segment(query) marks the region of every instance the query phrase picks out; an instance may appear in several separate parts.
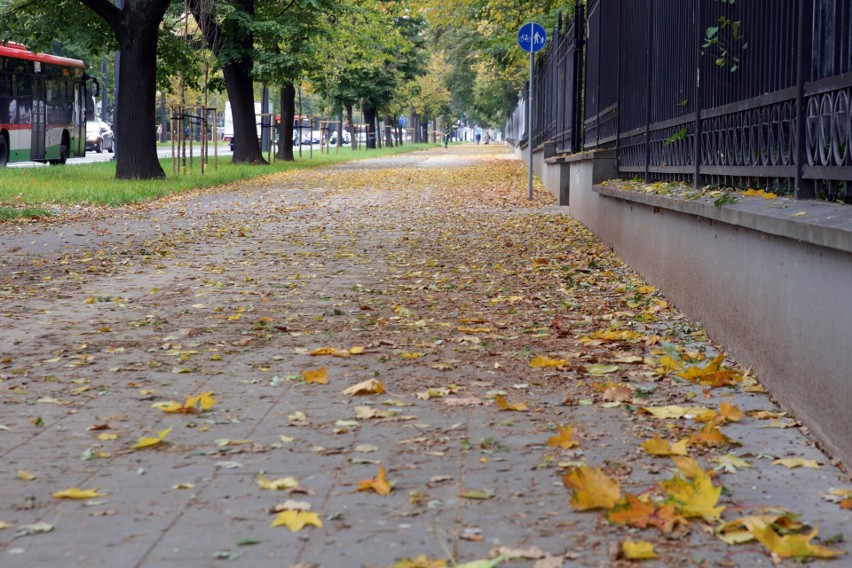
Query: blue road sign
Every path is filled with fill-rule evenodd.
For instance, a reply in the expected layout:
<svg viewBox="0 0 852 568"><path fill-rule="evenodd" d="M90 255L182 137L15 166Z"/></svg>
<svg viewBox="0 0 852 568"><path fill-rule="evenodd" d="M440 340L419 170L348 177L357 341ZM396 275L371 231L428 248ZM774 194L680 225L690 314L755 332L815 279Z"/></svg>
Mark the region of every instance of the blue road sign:
<svg viewBox="0 0 852 568"><path fill-rule="evenodd" d="M534 22L530 22L523 25L520 29L517 37L518 43L523 50L529 52L533 53L537 52L543 48L547 39L547 34L542 26Z"/></svg>

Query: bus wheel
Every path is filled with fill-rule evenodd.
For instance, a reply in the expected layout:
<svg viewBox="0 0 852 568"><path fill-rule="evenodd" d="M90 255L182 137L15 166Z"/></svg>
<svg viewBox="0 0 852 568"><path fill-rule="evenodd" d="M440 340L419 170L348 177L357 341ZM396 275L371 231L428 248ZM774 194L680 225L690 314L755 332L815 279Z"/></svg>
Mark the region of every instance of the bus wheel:
<svg viewBox="0 0 852 568"><path fill-rule="evenodd" d="M8 161L9 154L8 150L8 146L4 135L0 134L0 167L5 167Z"/></svg>
<svg viewBox="0 0 852 568"><path fill-rule="evenodd" d="M50 160L50 165L62 165L66 164L68 158L69 152L69 142L67 134L63 134L62 141L60 147L60 157L54 160Z"/></svg>

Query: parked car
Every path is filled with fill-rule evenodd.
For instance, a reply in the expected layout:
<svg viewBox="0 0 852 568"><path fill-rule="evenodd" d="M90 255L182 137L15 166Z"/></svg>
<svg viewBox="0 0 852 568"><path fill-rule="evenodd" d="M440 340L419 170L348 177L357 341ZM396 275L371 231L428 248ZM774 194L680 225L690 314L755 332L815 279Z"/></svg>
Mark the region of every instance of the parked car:
<svg viewBox="0 0 852 568"><path fill-rule="evenodd" d="M97 154L105 150L111 153L114 152L115 146L114 134L109 125L101 121L92 120L86 122L86 151L94 150Z"/></svg>

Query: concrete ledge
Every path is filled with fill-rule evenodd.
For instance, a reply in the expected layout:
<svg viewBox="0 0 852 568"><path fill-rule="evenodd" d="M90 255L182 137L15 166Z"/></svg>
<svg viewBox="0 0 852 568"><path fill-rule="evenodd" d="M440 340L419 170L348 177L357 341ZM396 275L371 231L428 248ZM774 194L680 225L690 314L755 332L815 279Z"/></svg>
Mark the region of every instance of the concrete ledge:
<svg viewBox="0 0 852 568"><path fill-rule="evenodd" d="M741 197L738 202L720 207L715 206L711 198L703 198L690 201L674 197L594 185L593 191L605 196L711 219L732 225L842 251L852 253L852 206L813 201L802 201L786 198L767 200L760 197Z"/></svg>

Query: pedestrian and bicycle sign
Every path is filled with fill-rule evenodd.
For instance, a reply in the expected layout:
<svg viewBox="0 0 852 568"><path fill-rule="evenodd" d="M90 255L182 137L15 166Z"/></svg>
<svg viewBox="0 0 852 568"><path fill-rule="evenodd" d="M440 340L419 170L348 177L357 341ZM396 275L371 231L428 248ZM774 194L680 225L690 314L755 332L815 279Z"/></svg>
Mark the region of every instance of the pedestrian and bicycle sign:
<svg viewBox="0 0 852 568"><path fill-rule="evenodd" d="M532 53L537 52L543 48L546 43L547 35L544 28L540 25L534 22L530 22L523 25L518 32L517 40L520 46L523 50Z"/></svg>
<svg viewBox="0 0 852 568"><path fill-rule="evenodd" d="M542 26L534 22L528 22L519 29L517 37L519 46L525 51L529 53L529 74L527 110L527 142L529 154L528 199L533 200L533 109L534 99L533 95L534 79L534 54L539 51L545 46L547 39L547 34Z"/></svg>

